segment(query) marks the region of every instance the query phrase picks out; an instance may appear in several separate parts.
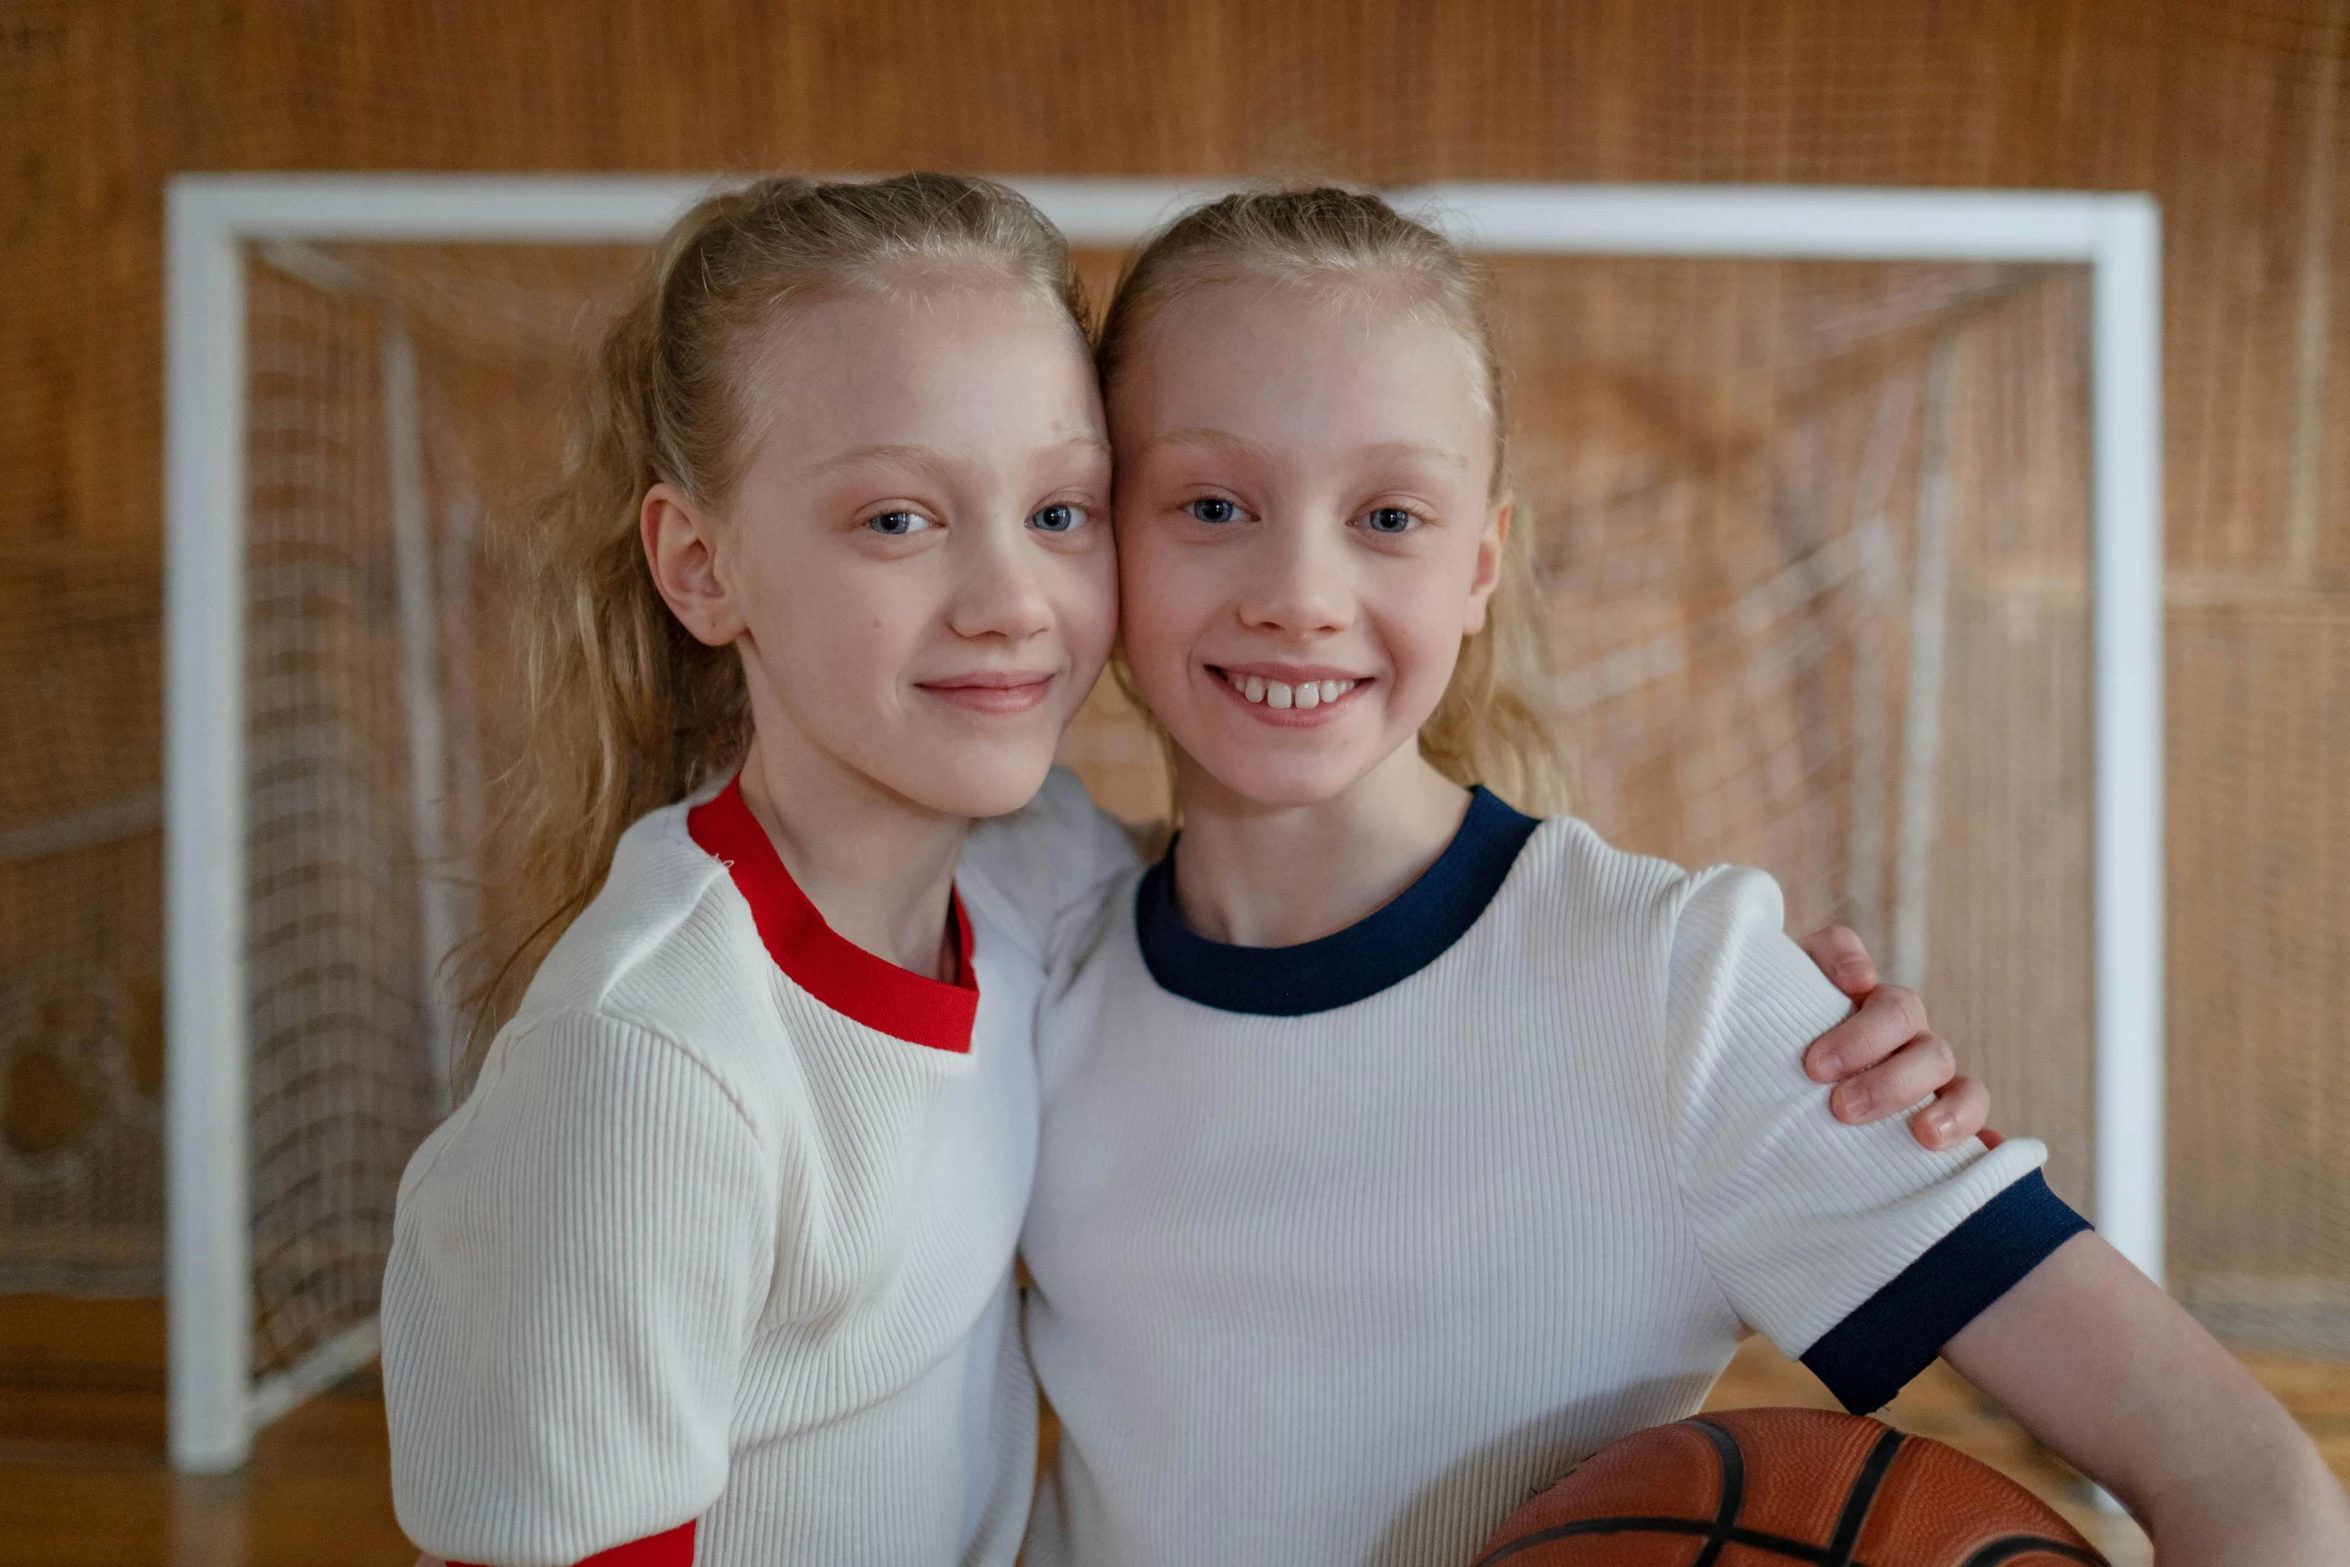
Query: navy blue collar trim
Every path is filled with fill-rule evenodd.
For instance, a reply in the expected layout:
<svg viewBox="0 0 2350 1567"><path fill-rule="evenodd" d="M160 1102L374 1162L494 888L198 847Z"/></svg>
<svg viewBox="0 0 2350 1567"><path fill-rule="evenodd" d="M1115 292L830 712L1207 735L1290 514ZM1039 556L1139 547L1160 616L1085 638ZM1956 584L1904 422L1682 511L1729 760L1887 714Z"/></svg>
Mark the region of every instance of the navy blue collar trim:
<svg viewBox="0 0 2350 1567"><path fill-rule="evenodd" d="M1434 962L1470 930L1498 892L1539 821L1513 809L1479 786L1452 842L1434 864L1391 902L1355 924L1323 938L1293 946L1260 948L1222 944L1199 936L1184 924L1174 898L1173 850L1147 873L1138 887L1135 913L1140 947L1150 974L1162 988L1188 1000L1224 1011L1272 1016L1298 1016L1332 1010L1377 995Z"/></svg>

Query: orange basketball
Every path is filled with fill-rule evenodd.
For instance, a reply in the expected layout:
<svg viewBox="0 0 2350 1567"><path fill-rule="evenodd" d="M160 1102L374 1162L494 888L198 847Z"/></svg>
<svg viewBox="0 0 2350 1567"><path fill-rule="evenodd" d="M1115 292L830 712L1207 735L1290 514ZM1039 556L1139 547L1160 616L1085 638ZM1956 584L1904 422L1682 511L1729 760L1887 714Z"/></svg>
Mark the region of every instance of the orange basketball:
<svg viewBox="0 0 2350 1567"><path fill-rule="evenodd" d="M1915 1567L2049 1567L2106 1561L2056 1513L2013 1481L1943 1444L1896 1431L1872 1419L1816 1410L1744 1409L1711 1414L1635 1433L1601 1450L1511 1516L1480 1554L1476 1567L1505 1562L1511 1567Z"/></svg>

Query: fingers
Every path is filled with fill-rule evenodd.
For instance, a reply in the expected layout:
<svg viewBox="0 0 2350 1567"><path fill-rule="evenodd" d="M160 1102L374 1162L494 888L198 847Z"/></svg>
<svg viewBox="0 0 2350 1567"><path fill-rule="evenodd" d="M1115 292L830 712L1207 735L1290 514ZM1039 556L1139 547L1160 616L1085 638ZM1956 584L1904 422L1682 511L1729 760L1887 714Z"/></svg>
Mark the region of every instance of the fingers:
<svg viewBox="0 0 2350 1567"><path fill-rule="evenodd" d="M1917 993L1903 986L1883 985L1868 993L1853 1016L1846 1019L1815 1040L1804 1054L1805 1069L1815 1082L1837 1082L1873 1068L1929 1029L1924 1006ZM1939 1080L1927 1085L1918 1097L1941 1085Z"/></svg>
<svg viewBox="0 0 2350 1567"><path fill-rule="evenodd" d="M1868 1124L1936 1094L1956 1077L1955 1057L1949 1045L1938 1036L1928 1033L1917 1036L1879 1065L1841 1081L1831 1094L1831 1107L1837 1118L1850 1124Z"/></svg>
<svg viewBox="0 0 2350 1567"><path fill-rule="evenodd" d="M1932 1104L1921 1108L1911 1119L1911 1131L1918 1142L1929 1150L1943 1151L1981 1134L1992 1146L1996 1146L1997 1134L1985 1131L1991 1100L1989 1090L1977 1080L1961 1077L1953 1079Z"/></svg>
<svg viewBox="0 0 2350 1567"><path fill-rule="evenodd" d="M1837 988L1857 1000L1877 986L1877 972L1862 942L1855 932L1841 925L1830 925L1801 940L1800 946Z"/></svg>

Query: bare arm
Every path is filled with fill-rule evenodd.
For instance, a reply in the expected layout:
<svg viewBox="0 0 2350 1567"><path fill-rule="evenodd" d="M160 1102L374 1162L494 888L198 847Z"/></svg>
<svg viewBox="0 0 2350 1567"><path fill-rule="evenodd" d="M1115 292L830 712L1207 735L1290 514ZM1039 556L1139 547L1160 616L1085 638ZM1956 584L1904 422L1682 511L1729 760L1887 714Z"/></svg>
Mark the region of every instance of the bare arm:
<svg viewBox="0 0 2350 1567"><path fill-rule="evenodd" d="M2001 1402L2028 1430L2122 1500L2153 1538L2160 1567L2339 1567L2350 1560L2350 1501L2292 1418L2191 1317L2101 1238L2084 1232L2068 1241L1945 1346L1944 1357L1977 1386Z"/></svg>

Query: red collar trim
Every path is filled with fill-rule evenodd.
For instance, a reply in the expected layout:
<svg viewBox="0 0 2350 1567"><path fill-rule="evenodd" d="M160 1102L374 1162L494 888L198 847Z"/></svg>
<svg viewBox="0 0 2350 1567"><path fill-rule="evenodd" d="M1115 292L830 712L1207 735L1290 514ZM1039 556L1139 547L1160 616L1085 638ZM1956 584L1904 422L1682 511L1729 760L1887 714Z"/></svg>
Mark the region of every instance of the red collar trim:
<svg viewBox="0 0 2350 1567"><path fill-rule="evenodd" d="M733 881L748 902L763 944L780 970L823 1005L869 1028L913 1043L956 1053L969 1052L978 1001L971 925L957 893L951 898L958 948L958 982L950 984L919 975L864 950L835 932L790 876L767 833L741 795L738 776L714 798L688 812L687 831L699 848L727 865Z"/></svg>

